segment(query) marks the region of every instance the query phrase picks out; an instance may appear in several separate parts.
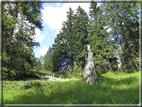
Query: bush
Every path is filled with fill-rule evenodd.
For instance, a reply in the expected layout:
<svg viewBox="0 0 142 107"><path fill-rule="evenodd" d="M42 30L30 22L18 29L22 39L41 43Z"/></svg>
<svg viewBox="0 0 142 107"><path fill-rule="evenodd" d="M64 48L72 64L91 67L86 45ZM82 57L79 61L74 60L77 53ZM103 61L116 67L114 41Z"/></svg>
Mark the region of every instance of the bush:
<svg viewBox="0 0 142 107"><path fill-rule="evenodd" d="M26 81L28 82L24 82L23 86L21 87L25 89L32 88L34 86L41 86L41 84L42 83L38 82Z"/></svg>
<svg viewBox="0 0 142 107"><path fill-rule="evenodd" d="M42 82L36 81L32 82L34 81L25 81L27 82L23 82L21 86L21 84L20 82L21 88L22 89L28 89L34 87L47 86L52 85L47 81L43 82L42 80Z"/></svg>
<svg viewBox="0 0 142 107"><path fill-rule="evenodd" d="M68 68L67 73L68 77L77 77L81 75L83 75L83 68L82 70L81 66L79 66L76 62L76 60L73 65L73 69L72 70L70 66L69 69Z"/></svg>

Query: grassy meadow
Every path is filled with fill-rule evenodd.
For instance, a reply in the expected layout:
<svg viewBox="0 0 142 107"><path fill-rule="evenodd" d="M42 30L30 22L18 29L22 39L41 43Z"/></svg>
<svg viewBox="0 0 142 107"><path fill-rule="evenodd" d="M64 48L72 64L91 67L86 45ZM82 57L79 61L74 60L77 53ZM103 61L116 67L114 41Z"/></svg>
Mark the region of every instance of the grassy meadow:
<svg viewBox="0 0 142 107"><path fill-rule="evenodd" d="M3 81L3 104L138 104L139 102L139 72L129 73L125 73L121 72L117 73L113 72L108 72L104 74L101 74L101 76L97 78L99 82L99 84L90 85L85 83L83 82L85 81L78 81L74 80L62 82L53 81L37 79L32 79L17 81ZM45 74L47 73L44 74L44 70L41 75L47 75Z"/></svg>

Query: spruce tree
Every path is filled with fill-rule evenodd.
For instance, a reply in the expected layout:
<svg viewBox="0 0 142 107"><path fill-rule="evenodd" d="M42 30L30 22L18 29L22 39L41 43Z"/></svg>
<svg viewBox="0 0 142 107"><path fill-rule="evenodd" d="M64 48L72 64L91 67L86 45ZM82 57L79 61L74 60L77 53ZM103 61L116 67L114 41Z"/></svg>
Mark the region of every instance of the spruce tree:
<svg viewBox="0 0 142 107"><path fill-rule="evenodd" d="M74 31L73 27L74 21L74 12L71 7L70 9L69 7L69 11L67 13L67 19L66 23L67 29L66 33L67 35L67 42L69 49L69 62L71 69L73 69L74 55L74 43L75 45L74 36Z"/></svg>
<svg viewBox="0 0 142 107"><path fill-rule="evenodd" d="M122 64L121 68L125 68L122 70L127 70L127 68L133 70L131 71L135 70L133 69L138 70L138 60L136 60L138 57L138 44L139 38L138 34L139 16L138 18L139 13L138 11L139 7L139 3L137 2L128 2L124 3L109 3L103 6L105 7L106 19L107 19L106 22L108 22L108 27L109 25L112 29L112 31L111 33L113 36L115 42L117 42L117 46L118 46L121 48L117 50L119 51L117 52L120 58L120 60ZM110 9L111 6L111 11ZM107 15L108 14L110 15Z"/></svg>
<svg viewBox="0 0 142 107"><path fill-rule="evenodd" d="M111 37L110 36L107 32L105 28L106 24L104 14L103 16L103 11L101 7L97 7L97 3L93 1L92 1L90 5L89 11L90 19L88 28L89 32L89 35L87 39L85 40L88 41L91 47L92 52L94 53L95 65L96 72L99 73L106 72L110 70L109 67L109 58L112 58L114 54L113 52L114 48L113 49L112 44L110 40Z"/></svg>
<svg viewBox="0 0 142 107"><path fill-rule="evenodd" d="M67 10L67 20L63 22L63 26L59 33L57 38L56 39L57 43L56 46L59 47L55 50L57 51L57 49L60 50L60 54L62 53L64 55L61 55L61 59L63 60L62 64L63 68L68 68L70 65L71 69L73 68L74 56L74 43L75 45L74 37L75 39L74 35L74 31L73 27L74 21L74 12L70 7L68 12ZM60 47L60 49L58 48Z"/></svg>
<svg viewBox="0 0 142 107"><path fill-rule="evenodd" d="M52 47L53 49L54 47L54 50L51 57L52 62L53 66L52 68L52 72L60 72L62 69L63 59L62 61L63 54L61 53L63 53L61 45L59 43L55 42L57 44L53 44Z"/></svg>
<svg viewBox="0 0 142 107"><path fill-rule="evenodd" d="M47 52L44 57L44 61L43 68L44 70L51 71L52 67L52 59L51 61L52 51L50 46Z"/></svg>
<svg viewBox="0 0 142 107"><path fill-rule="evenodd" d="M9 80L12 76L22 72L27 72L31 70L27 67L27 64L31 65L31 68L33 68L32 65L34 65L35 61L33 59L33 47L35 46L39 46L39 43L35 42L33 39L33 37L35 33L35 29L36 27L40 29L42 29L43 28L41 24L41 11L42 5L39 1L38 3L34 2L24 2L20 3L16 2L2 2L2 34L3 38L2 39L2 43L3 59L3 73L7 75L5 78L9 78ZM17 65L18 63L18 67Z"/></svg>
<svg viewBox="0 0 142 107"><path fill-rule="evenodd" d="M84 69L85 63L85 55L87 54L86 49L86 44L87 44L85 40L87 38L88 34L88 30L87 28L89 20L87 13L79 6L77 9L77 11L74 17L75 17L74 28L75 37L74 39L75 43L74 47L75 57L74 55L75 59L75 60L82 69Z"/></svg>

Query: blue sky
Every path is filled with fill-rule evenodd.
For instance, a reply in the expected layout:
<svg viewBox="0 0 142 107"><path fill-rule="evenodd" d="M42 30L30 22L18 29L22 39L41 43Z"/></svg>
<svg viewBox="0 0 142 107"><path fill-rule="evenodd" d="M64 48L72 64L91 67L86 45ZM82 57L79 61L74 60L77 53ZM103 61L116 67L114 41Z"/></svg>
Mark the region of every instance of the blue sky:
<svg viewBox="0 0 142 107"><path fill-rule="evenodd" d="M76 10L79 5L88 13L89 13L89 7L90 3L61 3L63 1L60 0L61 2L55 3L44 3L43 6L44 9L42 9L42 15L43 23L42 23L44 28L43 31L40 31L40 30L36 28L35 31L36 31L35 40L40 43L40 47L34 47L34 51L35 57L39 57L38 58L42 55L44 56L48 50L49 46L53 46L52 45L54 42L54 40L59 32L59 31L62 27L62 22L65 21L66 21L66 13L68 10L70 6L74 11L75 14L76 12ZM98 7L100 4L101 3L98 3Z"/></svg>

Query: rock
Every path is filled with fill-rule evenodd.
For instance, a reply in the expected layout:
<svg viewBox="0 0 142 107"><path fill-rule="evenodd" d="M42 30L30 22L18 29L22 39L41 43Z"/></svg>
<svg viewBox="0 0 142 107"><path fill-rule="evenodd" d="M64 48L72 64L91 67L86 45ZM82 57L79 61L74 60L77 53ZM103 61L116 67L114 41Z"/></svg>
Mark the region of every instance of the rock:
<svg viewBox="0 0 142 107"><path fill-rule="evenodd" d="M87 45L88 49L88 59L86 64L85 67L83 75L85 79L86 77L86 80L87 78L86 83L93 84L97 84L98 83L96 78L97 76L94 65L94 59L93 52L91 52L90 45Z"/></svg>

